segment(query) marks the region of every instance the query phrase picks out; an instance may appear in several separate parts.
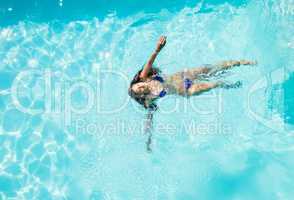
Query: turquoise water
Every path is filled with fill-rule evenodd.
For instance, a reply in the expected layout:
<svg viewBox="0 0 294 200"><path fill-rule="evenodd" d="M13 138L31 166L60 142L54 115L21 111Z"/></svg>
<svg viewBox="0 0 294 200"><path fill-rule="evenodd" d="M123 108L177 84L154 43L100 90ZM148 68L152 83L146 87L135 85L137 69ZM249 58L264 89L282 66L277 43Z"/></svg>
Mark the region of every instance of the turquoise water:
<svg viewBox="0 0 294 200"><path fill-rule="evenodd" d="M118 4L114 1L28 1L24 2L15 0L0 3L0 185L0 199L96 199L132 200L159 199L229 199L240 200L255 199L292 200L294 184L293 164L294 86L294 0L220 1L150 1L146 3L129 0ZM164 73L172 73L188 67L230 59L250 59L259 61L257 66L236 68L226 75L226 81L242 80L244 87L234 90L215 90L198 97L187 99L179 97L168 97L158 102L160 109L154 114L152 153L147 153L145 144L147 136L144 132L146 112L128 97L127 90L130 80L152 51L157 39L162 33L168 37L167 44L155 64L161 67Z"/></svg>

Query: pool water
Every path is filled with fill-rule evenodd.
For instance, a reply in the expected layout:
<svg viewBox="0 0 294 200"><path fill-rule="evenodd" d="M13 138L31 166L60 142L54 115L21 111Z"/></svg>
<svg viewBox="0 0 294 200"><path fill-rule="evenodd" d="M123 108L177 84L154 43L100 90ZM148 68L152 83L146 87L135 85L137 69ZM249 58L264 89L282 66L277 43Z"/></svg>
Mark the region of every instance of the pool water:
<svg viewBox="0 0 294 200"><path fill-rule="evenodd" d="M97 0L79 1L12 1L0 2L0 179L0 199L62 199L121 200L179 199L183 200L208 199L240 199L291 200L294 194L293 152L294 148L294 72L294 0L194 1L156 1L140 2L129 0L122 2ZM217 89L189 99L173 96L164 98L158 102L159 110L154 113L153 123L149 131L152 135L152 153L146 152L146 111L128 97L127 91L130 80L146 60L154 48L158 37L163 34L167 36L167 44L156 61L164 73L169 74L192 67L234 59L247 59L259 61L257 66L246 66L233 69L222 77L227 81L242 81L242 88L227 90Z"/></svg>

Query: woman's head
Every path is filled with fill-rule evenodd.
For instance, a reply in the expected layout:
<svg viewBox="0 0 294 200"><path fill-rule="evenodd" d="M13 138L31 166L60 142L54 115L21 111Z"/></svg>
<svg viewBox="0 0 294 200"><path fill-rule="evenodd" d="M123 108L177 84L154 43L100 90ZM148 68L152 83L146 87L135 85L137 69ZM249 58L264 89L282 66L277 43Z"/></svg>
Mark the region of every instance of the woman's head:
<svg viewBox="0 0 294 200"><path fill-rule="evenodd" d="M135 83L131 85L130 86L128 93L129 91L129 96L130 96L137 102L142 105L147 109L148 107L148 102L147 97L149 93L149 90L146 83L142 82L137 82L139 83Z"/></svg>
<svg viewBox="0 0 294 200"><path fill-rule="evenodd" d="M148 95L150 92L148 86L145 82L139 82L137 83L136 83L131 86L131 90L136 94L140 96L144 95Z"/></svg>
<svg viewBox="0 0 294 200"><path fill-rule="evenodd" d="M146 82L140 78L140 74L142 70L140 70L134 77L130 84L129 91L128 90L129 96L130 96L137 102L142 105L147 109L151 109L155 110L157 108L156 104L147 99L147 96L150 92L148 88L148 86ZM160 72L157 68L153 68L149 73L148 76L150 77L159 73Z"/></svg>

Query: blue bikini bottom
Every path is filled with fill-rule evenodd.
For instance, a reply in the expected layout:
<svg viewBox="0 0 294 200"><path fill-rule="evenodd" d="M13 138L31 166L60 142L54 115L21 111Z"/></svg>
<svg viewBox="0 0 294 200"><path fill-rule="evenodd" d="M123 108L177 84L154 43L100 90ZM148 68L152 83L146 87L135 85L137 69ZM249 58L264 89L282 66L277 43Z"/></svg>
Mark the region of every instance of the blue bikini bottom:
<svg viewBox="0 0 294 200"><path fill-rule="evenodd" d="M184 81L184 87L187 91L193 84L193 81L187 78L185 78ZM164 82L163 78L162 77L157 75L158 76L153 77L153 80L156 80L162 83ZM159 94L160 99L161 98L164 97L167 93L167 91L163 89Z"/></svg>
<svg viewBox="0 0 294 200"><path fill-rule="evenodd" d="M192 86L193 82L193 81L187 78L185 78L184 81L184 88L187 90Z"/></svg>

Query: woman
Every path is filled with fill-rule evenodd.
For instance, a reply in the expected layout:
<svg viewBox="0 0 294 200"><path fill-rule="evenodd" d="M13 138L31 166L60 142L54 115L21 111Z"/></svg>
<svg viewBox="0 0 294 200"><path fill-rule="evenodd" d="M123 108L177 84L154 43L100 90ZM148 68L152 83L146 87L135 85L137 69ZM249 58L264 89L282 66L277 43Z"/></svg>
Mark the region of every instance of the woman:
<svg viewBox="0 0 294 200"><path fill-rule="evenodd" d="M148 61L140 71L136 74L131 83L129 89L129 95L136 100L139 104L143 105L147 109L152 110L156 110L157 106L154 102L159 98L161 98L167 95L177 95L189 97L189 96L198 95L202 93L218 87L227 88L235 88L240 86L242 82L237 82L234 84L227 84L222 81L211 82L207 82L207 79L215 76L218 72L222 72L231 68L235 66L246 65L252 65L257 63L249 61L244 60L238 61L229 61L223 62L213 67L209 66L193 68L180 72L174 74L169 76L165 76L161 75L161 71L158 69L153 67L153 64L157 56L162 49L166 43L166 36L161 36L157 44L155 52L153 53ZM198 82L204 80L206 82Z"/></svg>

